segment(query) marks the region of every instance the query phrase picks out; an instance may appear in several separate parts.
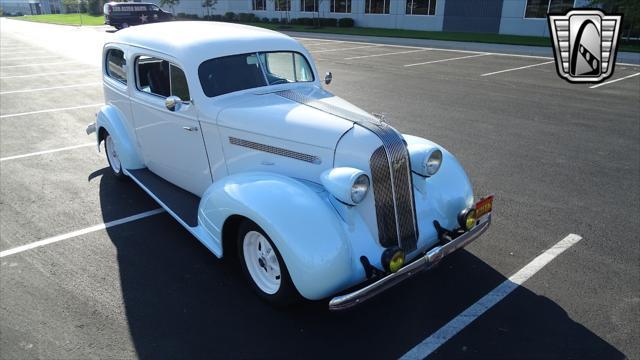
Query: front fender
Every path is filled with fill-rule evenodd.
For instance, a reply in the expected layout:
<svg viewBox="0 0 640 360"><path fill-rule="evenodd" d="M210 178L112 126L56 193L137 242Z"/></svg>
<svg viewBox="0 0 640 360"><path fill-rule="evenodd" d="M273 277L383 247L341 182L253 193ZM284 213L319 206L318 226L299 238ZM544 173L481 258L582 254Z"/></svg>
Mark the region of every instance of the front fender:
<svg viewBox="0 0 640 360"><path fill-rule="evenodd" d="M213 184L205 193L201 201L199 213L199 223L217 239L221 239L222 228L226 219L233 215L240 215L250 219L259 225L271 238L283 258L294 284L301 295L308 299L315 300L324 298L346 287L352 277L351 271L351 246L341 226L339 217L327 199L326 193L320 186L316 189L300 181L281 175L270 173L251 172L232 175Z"/></svg>
<svg viewBox="0 0 640 360"><path fill-rule="evenodd" d="M100 140L100 133L101 129L105 129L113 138L117 152L124 168L129 169L139 169L145 166L135 144L135 135L127 130L124 115L119 111L117 107L110 105L104 105L97 114L96 123L96 132L99 146Z"/></svg>
<svg viewBox="0 0 640 360"><path fill-rule="evenodd" d="M464 169L455 156L441 146L426 139L409 135L403 135L408 145L415 144L422 144L440 149L443 154L442 165L438 173L428 179L413 173L414 192L420 237L420 245L424 248L428 248L434 245L438 240L433 221L437 220L444 228L453 229L458 227L457 216L463 209L473 206L474 199L472 186Z"/></svg>

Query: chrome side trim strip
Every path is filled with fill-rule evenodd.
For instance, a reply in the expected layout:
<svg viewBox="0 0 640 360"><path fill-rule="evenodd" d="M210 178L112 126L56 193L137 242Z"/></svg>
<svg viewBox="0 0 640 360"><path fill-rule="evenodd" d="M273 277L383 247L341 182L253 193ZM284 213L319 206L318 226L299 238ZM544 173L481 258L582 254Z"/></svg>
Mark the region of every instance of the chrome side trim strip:
<svg viewBox="0 0 640 360"><path fill-rule="evenodd" d="M246 140L233 137L228 137L231 144L248 148L272 154L291 158L302 161L308 162L314 164L321 164L321 159L317 156L302 153L290 150L254 142Z"/></svg>

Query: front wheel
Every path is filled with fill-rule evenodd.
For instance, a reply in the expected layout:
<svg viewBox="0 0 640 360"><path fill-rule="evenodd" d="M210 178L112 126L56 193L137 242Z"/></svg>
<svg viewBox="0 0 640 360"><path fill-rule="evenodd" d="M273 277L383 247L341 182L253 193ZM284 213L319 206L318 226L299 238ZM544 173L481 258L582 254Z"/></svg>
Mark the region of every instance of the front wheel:
<svg viewBox="0 0 640 360"><path fill-rule="evenodd" d="M123 174L122 164L120 159L113 139L111 135L107 133L104 142L105 151L110 168L114 176L119 179L124 179L125 177L124 172Z"/></svg>
<svg viewBox="0 0 640 360"><path fill-rule="evenodd" d="M285 264L279 252L267 235L258 225L251 221L247 220L240 225L238 236L238 248L239 260L244 273L252 287L258 294L262 298L270 303L279 306L284 306L289 305L298 301L300 297L292 282Z"/></svg>

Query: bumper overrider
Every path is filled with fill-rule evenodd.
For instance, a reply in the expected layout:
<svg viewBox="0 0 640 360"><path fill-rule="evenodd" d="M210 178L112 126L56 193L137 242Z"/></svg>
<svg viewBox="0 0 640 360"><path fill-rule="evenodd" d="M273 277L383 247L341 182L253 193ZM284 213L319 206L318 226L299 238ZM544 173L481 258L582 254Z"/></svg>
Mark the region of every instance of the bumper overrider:
<svg viewBox="0 0 640 360"><path fill-rule="evenodd" d="M491 212L478 221L477 225L470 230L456 237L445 244L437 246L428 251L425 255L421 256L412 262L406 265L396 272L385 276L374 282L360 289L347 294L334 297L329 303L329 309L333 311L348 309L365 301L392 287L406 279L415 275L422 271L431 269L445 257L450 254L464 247L478 238L487 230L491 223Z"/></svg>

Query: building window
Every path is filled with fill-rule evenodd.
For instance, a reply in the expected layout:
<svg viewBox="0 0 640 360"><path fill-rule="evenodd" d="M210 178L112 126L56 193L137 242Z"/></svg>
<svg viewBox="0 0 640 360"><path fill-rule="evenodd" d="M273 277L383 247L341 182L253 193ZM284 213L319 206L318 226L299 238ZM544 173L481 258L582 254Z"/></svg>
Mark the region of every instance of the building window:
<svg viewBox="0 0 640 360"><path fill-rule="evenodd" d="M525 14L525 18L546 18L548 13L563 13L575 6L574 5L574 0L528 0L526 5Z"/></svg>
<svg viewBox="0 0 640 360"><path fill-rule="evenodd" d="M291 11L291 0L275 0L275 11Z"/></svg>
<svg viewBox="0 0 640 360"><path fill-rule="evenodd" d="M406 14L411 15L435 15L436 10L436 6L437 0L407 0L406 5Z"/></svg>
<svg viewBox="0 0 640 360"><path fill-rule="evenodd" d="M266 0L252 0L252 9L255 11L265 11L266 9Z"/></svg>
<svg viewBox="0 0 640 360"><path fill-rule="evenodd" d="M391 0L366 0L365 7L365 13L370 14L389 14L389 1Z"/></svg>
<svg viewBox="0 0 640 360"><path fill-rule="evenodd" d="M351 11L351 0L331 0L331 5L330 12L335 13L350 13Z"/></svg>
<svg viewBox="0 0 640 360"><path fill-rule="evenodd" d="M318 5L318 0L300 0L300 11L303 12L317 12L319 8Z"/></svg>

